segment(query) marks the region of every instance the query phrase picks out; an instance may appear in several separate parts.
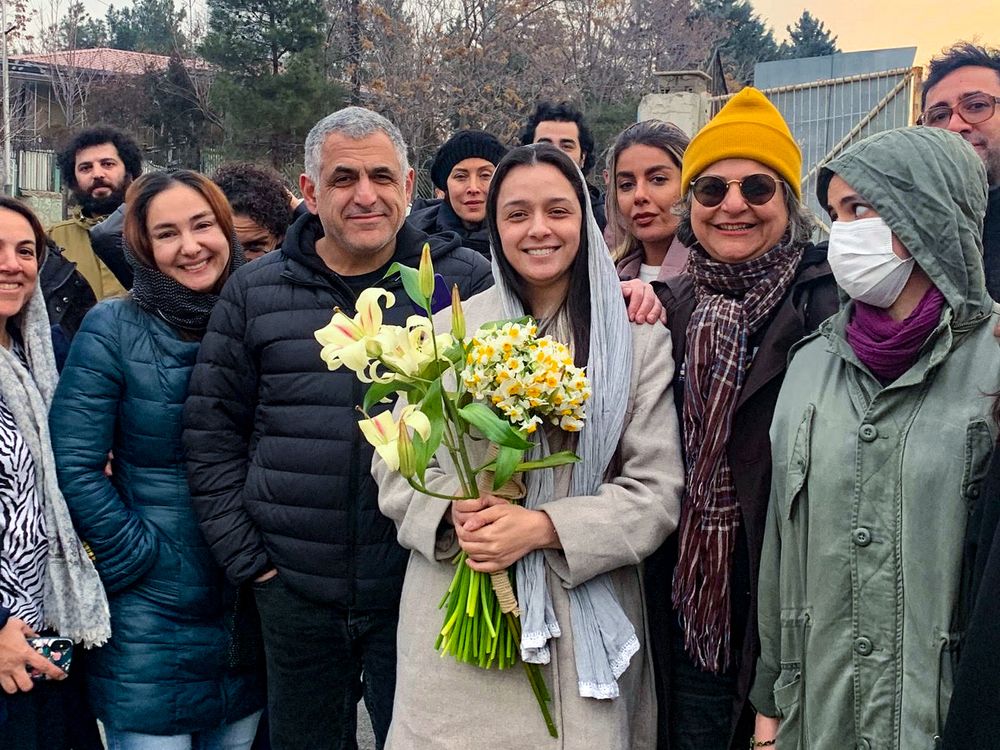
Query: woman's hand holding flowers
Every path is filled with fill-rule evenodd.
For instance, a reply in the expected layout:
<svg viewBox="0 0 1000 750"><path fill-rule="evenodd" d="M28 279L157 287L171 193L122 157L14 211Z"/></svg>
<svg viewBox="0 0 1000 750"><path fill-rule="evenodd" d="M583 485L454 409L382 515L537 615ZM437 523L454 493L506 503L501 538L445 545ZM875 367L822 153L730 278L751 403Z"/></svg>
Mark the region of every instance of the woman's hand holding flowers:
<svg viewBox="0 0 1000 750"><path fill-rule="evenodd" d="M534 549L560 548L558 535L548 515L541 511L530 510L493 495L485 495L479 499L456 502L453 507L453 518L459 543L468 556L467 564L474 570L484 573L492 573L509 567ZM457 506L468 505L468 510ZM482 509L473 510L478 504Z"/></svg>

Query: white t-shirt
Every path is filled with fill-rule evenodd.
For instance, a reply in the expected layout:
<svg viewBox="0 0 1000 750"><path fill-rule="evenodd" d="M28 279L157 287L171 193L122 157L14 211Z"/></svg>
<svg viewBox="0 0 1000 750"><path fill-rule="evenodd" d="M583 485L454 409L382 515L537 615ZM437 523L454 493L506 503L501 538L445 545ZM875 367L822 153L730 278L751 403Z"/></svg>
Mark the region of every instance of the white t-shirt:
<svg viewBox="0 0 1000 750"><path fill-rule="evenodd" d="M648 265L644 263L640 265L639 279L646 283L650 283L656 280L659 276L661 269L660 265Z"/></svg>

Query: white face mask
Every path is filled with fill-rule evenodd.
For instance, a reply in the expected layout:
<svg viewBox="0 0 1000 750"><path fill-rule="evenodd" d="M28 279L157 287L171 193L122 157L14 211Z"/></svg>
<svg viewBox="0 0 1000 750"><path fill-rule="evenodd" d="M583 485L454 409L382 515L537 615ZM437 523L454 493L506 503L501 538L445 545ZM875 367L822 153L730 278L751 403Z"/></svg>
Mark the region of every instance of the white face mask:
<svg viewBox="0 0 1000 750"><path fill-rule="evenodd" d="M897 300L912 272L915 262L913 258L901 259L892 250L892 231L880 217L846 222L836 221L832 223L829 240L828 261L838 284L851 298L881 308L888 308Z"/></svg>

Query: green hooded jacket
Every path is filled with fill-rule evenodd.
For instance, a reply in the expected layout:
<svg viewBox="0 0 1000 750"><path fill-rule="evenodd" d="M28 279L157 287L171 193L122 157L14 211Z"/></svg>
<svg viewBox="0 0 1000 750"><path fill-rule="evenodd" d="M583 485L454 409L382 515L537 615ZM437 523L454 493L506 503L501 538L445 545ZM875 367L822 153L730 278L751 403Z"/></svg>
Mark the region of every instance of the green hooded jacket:
<svg viewBox="0 0 1000 750"><path fill-rule="evenodd" d="M859 143L824 168L818 191L823 204L831 175L838 174L877 211L946 298L941 318L909 370L885 387L854 354L844 335L854 304L849 302L794 351L772 421L773 478L759 584L760 657L751 700L760 713L781 718L778 748L856 748L860 750L929 750L935 747L947 709L963 624L958 617L963 538L970 501L978 496L998 430L991 414L994 394L1000 393L1000 349L992 331L1000 316L985 288L980 237L987 193L983 163L964 140L941 129L913 128L880 133Z"/></svg>

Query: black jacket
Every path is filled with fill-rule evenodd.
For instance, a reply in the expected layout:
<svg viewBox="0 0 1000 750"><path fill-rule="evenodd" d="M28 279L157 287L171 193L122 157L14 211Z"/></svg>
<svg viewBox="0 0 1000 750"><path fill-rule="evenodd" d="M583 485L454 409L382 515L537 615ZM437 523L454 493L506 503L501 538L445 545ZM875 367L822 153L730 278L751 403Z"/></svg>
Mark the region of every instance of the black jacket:
<svg viewBox="0 0 1000 750"><path fill-rule="evenodd" d="M838 290L826 258L826 244L806 248L786 297L776 308L771 319L755 335L751 343L756 349L733 416L727 454L741 511L738 540L732 567L732 635L736 657L737 697L732 711L732 747L736 750L745 747L752 731L752 712L746 703L759 650L756 607L757 583L770 488L771 464L769 428L792 346L839 309ZM658 749L670 750L670 716L672 631L676 616L671 602L673 573L677 561L679 534L674 534L645 562L646 591L657 692L658 716ZM652 285L667 313L675 363L674 398L682 426L685 379L686 338L688 323L697 303L692 276L686 274Z"/></svg>
<svg viewBox="0 0 1000 750"><path fill-rule="evenodd" d="M377 509L377 488L370 472L373 451L356 426L366 387L346 367L330 373L321 358L314 332L328 324L335 306L352 316L357 297L344 278L329 270L315 252L315 242L323 235L319 219L311 214L299 218L288 231L281 249L239 269L226 285L210 319L191 380L185 411L184 437L193 505L214 555L234 583L242 584L274 566L288 586L310 600L366 609L383 609L397 607L408 553L397 544L395 528ZM457 282L463 299L492 285L490 264L451 235L446 242L430 238L435 268L449 286ZM426 235L405 224L398 233L394 261L417 267ZM397 277L369 284L383 286L396 296L396 305L385 313L385 322L399 325L414 312Z"/></svg>
<svg viewBox="0 0 1000 750"><path fill-rule="evenodd" d="M39 281L45 302L52 331L53 345L57 364L60 370L65 359L71 341L86 314L97 302L94 292L88 282L76 269L76 265L64 257L60 248L50 240L47 245L45 258L39 273Z"/></svg>
<svg viewBox="0 0 1000 750"><path fill-rule="evenodd" d="M124 222L125 204L122 204L105 219L93 227L89 231L92 249L97 256L112 272L121 285L127 290L131 289L133 282L133 270L126 260L124 246L122 239Z"/></svg>
<svg viewBox="0 0 1000 750"><path fill-rule="evenodd" d="M588 183L587 185L591 206L595 220L602 233L605 229L607 223L605 201L605 194L598 188Z"/></svg>
<svg viewBox="0 0 1000 750"><path fill-rule="evenodd" d="M995 186L989 190L987 210L984 222L983 240L984 246L984 264L986 276L987 289L994 300L1000 300L1000 186Z"/></svg>
<svg viewBox="0 0 1000 750"><path fill-rule="evenodd" d="M1000 742L1000 716L997 697L1000 693L1000 571L1000 452L995 449L989 469L977 496L969 498L969 519L963 547L963 576L960 600L952 630L963 633L953 691L943 734L943 750L994 750Z"/></svg>
<svg viewBox="0 0 1000 750"><path fill-rule="evenodd" d="M407 222L417 229L432 236L456 232L462 240L463 245L477 251L487 259L491 257L488 231L484 221L479 229L473 230L468 229L447 201L441 200L428 204L416 210L412 210L407 218Z"/></svg>

